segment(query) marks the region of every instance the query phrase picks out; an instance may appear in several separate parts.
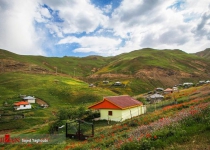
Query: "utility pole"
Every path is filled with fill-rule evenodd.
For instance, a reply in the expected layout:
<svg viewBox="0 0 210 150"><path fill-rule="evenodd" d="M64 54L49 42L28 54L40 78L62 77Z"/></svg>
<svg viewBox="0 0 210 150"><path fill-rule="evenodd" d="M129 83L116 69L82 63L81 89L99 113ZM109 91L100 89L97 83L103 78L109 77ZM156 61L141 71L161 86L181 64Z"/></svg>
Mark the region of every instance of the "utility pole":
<svg viewBox="0 0 210 150"><path fill-rule="evenodd" d="M76 75L76 70L75 72L76 68L74 68L74 78Z"/></svg>
<svg viewBox="0 0 210 150"><path fill-rule="evenodd" d="M57 67L53 67L56 69L56 76L57 74Z"/></svg>
<svg viewBox="0 0 210 150"><path fill-rule="evenodd" d="M2 70L1 68L2 72L4 72L4 68L3 59L1 61L1 66Z"/></svg>

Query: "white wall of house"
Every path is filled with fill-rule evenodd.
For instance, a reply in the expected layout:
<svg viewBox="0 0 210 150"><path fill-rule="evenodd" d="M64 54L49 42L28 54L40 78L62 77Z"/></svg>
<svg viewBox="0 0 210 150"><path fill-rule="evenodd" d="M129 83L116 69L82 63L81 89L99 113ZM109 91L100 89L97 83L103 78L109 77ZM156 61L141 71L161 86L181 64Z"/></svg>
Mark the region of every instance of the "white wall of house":
<svg viewBox="0 0 210 150"><path fill-rule="evenodd" d="M17 110L30 109L31 109L31 105L30 104L28 105L23 105L15 106L16 111Z"/></svg>
<svg viewBox="0 0 210 150"><path fill-rule="evenodd" d="M142 111L142 106L138 106L140 107L136 107L128 109L122 110L122 116L123 120L129 119L133 117L138 116L142 114L143 114Z"/></svg>
<svg viewBox="0 0 210 150"><path fill-rule="evenodd" d="M101 120L105 120L120 121L122 118L122 110L108 109L101 109L99 110L100 112L100 118ZM109 115L109 111L112 111L112 115Z"/></svg>
<svg viewBox="0 0 210 150"><path fill-rule="evenodd" d="M127 119L131 119L129 118L133 117L146 113L146 106L138 106L140 107L136 107L128 109L123 110L107 109L102 109L98 110L100 111L100 119L103 120L121 121L123 121ZM112 115L109 115L109 111L112 111Z"/></svg>
<svg viewBox="0 0 210 150"><path fill-rule="evenodd" d="M35 99L28 99L28 101L27 99L28 103L35 103Z"/></svg>

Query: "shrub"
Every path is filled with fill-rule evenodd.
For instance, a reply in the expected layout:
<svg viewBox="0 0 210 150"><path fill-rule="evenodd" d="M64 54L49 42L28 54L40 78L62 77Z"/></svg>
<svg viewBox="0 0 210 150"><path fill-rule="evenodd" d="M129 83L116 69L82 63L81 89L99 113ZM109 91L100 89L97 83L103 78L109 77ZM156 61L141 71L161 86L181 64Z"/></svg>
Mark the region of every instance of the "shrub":
<svg viewBox="0 0 210 150"><path fill-rule="evenodd" d="M139 142L128 142L130 143L126 143L122 145L120 149L123 150L139 150L143 148L141 147Z"/></svg>
<svg viewBox="0 0 210 150"><path fill-rule="evenodd" d="M141 143L140 150L150 150L151 148L151 141L147 139L143 139Z"/></svg>
<svg viewBox="0 0 210 150"><path fill-rule="evenodd" d="M134 127L138 126L138 122L136 122L132 120L129 124L130 127Z"/></svg>

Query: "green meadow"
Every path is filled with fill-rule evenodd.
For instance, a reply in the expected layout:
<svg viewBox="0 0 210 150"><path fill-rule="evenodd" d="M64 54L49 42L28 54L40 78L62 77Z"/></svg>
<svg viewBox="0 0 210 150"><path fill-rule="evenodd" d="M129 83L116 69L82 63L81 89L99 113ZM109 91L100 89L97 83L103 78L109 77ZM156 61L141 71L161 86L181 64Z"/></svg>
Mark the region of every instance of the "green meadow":
<svg viewBox="0 0 210 150"><path fill-rule="evenodd" d="M1 130L13 130L18 131L33 128L33 126L45 124L46 126L57 119L57 115L58 111L64 109L69 108L73 108L77 109L78 107L83 106L87 107L90 105L103 99L104 96L111 95L116 95L116 94L108 90L95 87L96 88L90 88L88 84L80 80L67 77L51 75L30 74L16 73L2 73L0 80L0 109L2 114L11 115L12 116L5 121L2 116L0 127ZM14 102L21 101L20 95L27 95L34 96L46 102L50 106L47 108L42 108L37 104L32 104L32 110L26 110L14 111L13 106ZM13 114L14 115L23 113L27 118L18 120L13 119ZM39 132L39 130L44 130L37 127L36 132ZM46 127L45 131L46 133L48 129Z"/></svg>
<svg viewBox="0 0 210 150"><path fill-rule="evenodd" d="M102 100L104 96L125 95L134 96L143 101L147 106L147 113L132 120L128 120L124 122L111 122L103 121L95 122L95 137L89 139L85 141L80 141L68 139L57 145L0 145L0 148L11 149L97 149L134 149L135 146L139 149L182 149L191 148L191 144L198 142L197 146L203 145L203 149L208 148L209 144L209 99L210 85L197 86L187 89L180 89L180 93L173 95L167 95L164 101L158 104L149 104L141 96L157 87L167 88L183 82L191 82L196 83L200 80L208 80L209 75L210 63L208 59L202 58L193 54L188 54L180 50L157 50L146 48L112 57L90 56L81 58L64 56L63 58L36 56L27 56L14 54L4 50L0 50L0 114L2 114L0 121L0 133L3 135L7 133L22 134L43 134L50 133L51 129L56 125L60 126L71 121L73 117L88 116L89 111L86 111L89 106ZM21 100L20 95L27 95L34 96L48 104L50 107L44 108L37 104L32 104L32 109L16 111L12 108L14 103ZM181 119L177 126L166 126L158 130L150 130L149 124L157 123L162 118L175 118L177 114L182 111L192 111L194 116L190 113L188 118ZM145 125L148 129L143 136L131 136ZM159 74L155 79L148 75L154 72L154 69L159 69L164 75ZM142 71L146 71L144 76L140 77L137 74ZM114 86L114 82L122 82L121 86ZM19 119L15 118L24 114L25 118ZM65 134L65 127L58 132ZM94 87L88 87L91 83L95 85ZM177 98L177 104L174 103L174 98ZM90 111L91 116L96 115ZM109 83L103 83L106 79ZM176 72L179 75L175 76Z"/></svg>

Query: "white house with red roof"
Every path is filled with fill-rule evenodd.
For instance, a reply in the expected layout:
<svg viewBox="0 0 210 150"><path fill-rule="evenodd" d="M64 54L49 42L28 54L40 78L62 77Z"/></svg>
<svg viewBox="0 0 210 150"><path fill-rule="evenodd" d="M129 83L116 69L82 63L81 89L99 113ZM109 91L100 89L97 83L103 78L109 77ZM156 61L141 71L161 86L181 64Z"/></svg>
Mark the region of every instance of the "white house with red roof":
<svg viewBox="0 0 210 150"><path fill-rule="evenodd" d="M103 101L100 102L89 107L89 109L94 109L99 110L100 114L100 120L106 120L119 121L123 121L142 114L146 113L146 106L143 105L143 103L129 96L125 95L123 96L116 96L104 97Z"/></svg>
<svg viewBox="0 0 210 150"><path fill-rule="evenodd" d="M29 102L23 101L19 101L21 102L14 103L14 109L17 110L31 109L31 104Z"/></svg>

